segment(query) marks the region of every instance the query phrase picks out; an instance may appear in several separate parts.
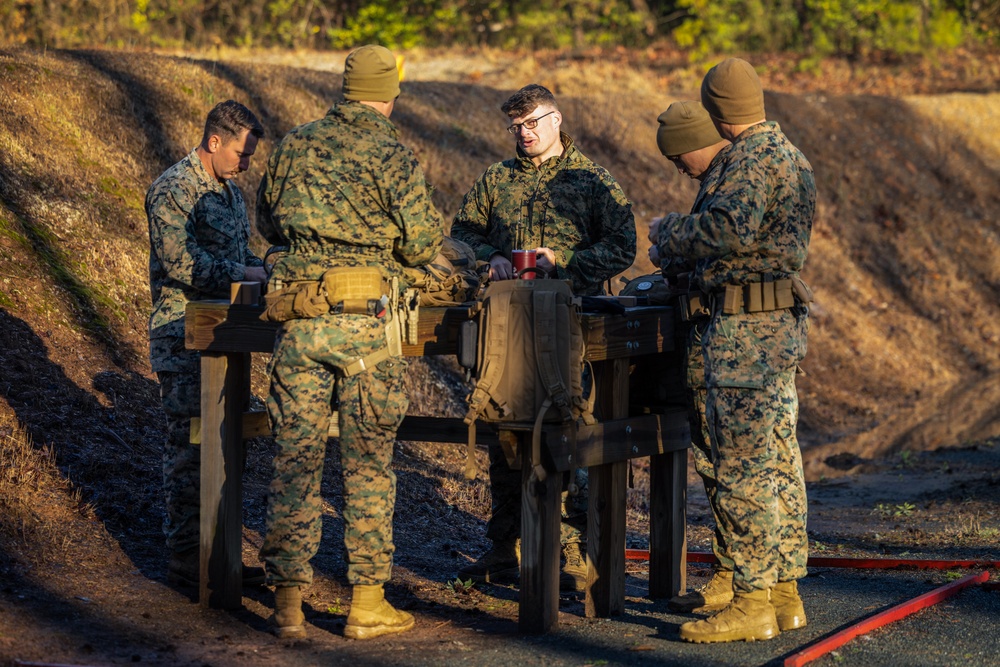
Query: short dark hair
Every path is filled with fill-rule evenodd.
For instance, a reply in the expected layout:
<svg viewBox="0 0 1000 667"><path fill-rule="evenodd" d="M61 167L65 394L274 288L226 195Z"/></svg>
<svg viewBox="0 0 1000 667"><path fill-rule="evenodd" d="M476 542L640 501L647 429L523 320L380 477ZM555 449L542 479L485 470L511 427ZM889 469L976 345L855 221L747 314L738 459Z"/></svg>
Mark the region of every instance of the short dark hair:
<svg viewBox="0 0 1000 667"><path fill-rule="evenodd" d="M259 139L264 136L264 128L253 113L245 106L234 100L227 100L216 105L208 114L202 139L204 145L212 135L218 135L226 142L237 138L245 130L249 130L251 134Z"/></svg>
<svg viewBox="0 0 1000 667"><path fill-rule="evenodd" d="M516 118L526 115L543 104L558 109L554 95L546 88L538 84L529 84L516 92L501 106L501 110L510 118Z"/></svg>

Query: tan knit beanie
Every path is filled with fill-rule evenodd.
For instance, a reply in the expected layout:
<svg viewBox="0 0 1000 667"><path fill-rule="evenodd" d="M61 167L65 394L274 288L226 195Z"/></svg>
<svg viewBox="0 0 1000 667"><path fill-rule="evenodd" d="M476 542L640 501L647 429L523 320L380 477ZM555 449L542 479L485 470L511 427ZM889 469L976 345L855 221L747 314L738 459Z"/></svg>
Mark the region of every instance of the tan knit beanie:
<svg viewBox="0 0 1000 667"><path fill-rule="evenodd" d="M714 66L704 77L701 88L701 101L707 111L713 118L722 122L738 125L754 123L765 120L763 92L759 79L751 64L739 58L730 58Z"/></svg>
<svg viewBox="0 0 1000 667"><path fill-rule="evenodd" d="M345 99L355 101L369 101L390 102L400 94L399 77L396 60L391 52L384 47L376 45L365 45L351 52L346 59L343 80L343 95Z"/></svg>
<svg viewBox="0 0 1000 667"><path fill-rule="evenodd" d="M679 101L673 103L657 118L659 125L656 138L658 147L665 157L675 157L716 144L722 140L709 115L702 105L696 101Z"/></svg>

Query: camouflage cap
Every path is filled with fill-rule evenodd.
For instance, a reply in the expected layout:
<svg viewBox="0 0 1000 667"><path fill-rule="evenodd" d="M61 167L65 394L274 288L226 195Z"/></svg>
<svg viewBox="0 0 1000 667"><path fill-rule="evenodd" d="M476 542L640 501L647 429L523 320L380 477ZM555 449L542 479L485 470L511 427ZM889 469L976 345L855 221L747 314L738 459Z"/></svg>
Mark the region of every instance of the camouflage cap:
<svg viewBox="0 0 1000 667"><path fill-rule="evenodd" d="M343 80L343 95L346 100L389 102L400 95L399 74L395 58L391 52L384 47L376 45L365 45L351 52L346 59Z"/></svg>
<svg viewBox="0 0 1000 667"><path fill-rule="evenodd" d="M760 81L752 65L746 61L738 58L729 58L711 68L704 78L701 87L701 102L712 118L722 122L733 124L751 124L765 119L763 92Z"/></svg>
<svg viewBox="0 0 1000 667"><path fill-rule="evenodd" d="M716 144L722 140L708 113L698 101L679 101L671 104L668 109L658 116L659 127L656 136L657 144L662 154L667 157L675 157Z"/></svg>

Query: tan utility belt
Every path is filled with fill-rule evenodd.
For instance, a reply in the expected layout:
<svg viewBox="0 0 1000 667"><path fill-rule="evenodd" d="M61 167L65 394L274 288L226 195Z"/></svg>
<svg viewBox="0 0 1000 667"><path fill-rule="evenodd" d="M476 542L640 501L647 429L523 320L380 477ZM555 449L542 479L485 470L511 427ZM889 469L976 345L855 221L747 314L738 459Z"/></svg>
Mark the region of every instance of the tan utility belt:
<svg viewBox="0 0 1000 667"><path fill-rule="evenodd" d="M383 280L377 267L335 267L328 270L316 281L296 281L266 295L265 300L266 308L260 319L276 322L283 322L293 319L312 318L331 313L367 314L376 317L384 316L389 304L389 287Z"/></svg>
<svg viewBox="0 0 1000 667"><path fill-rule="evenodd" d="M798 303L809 304L812 300L812 293L808 286L797 276L775 279L764 273L761 281L740 285L725 285L711 295L712 310L729 315L743 313L767 312L792 308Z"/></svg>

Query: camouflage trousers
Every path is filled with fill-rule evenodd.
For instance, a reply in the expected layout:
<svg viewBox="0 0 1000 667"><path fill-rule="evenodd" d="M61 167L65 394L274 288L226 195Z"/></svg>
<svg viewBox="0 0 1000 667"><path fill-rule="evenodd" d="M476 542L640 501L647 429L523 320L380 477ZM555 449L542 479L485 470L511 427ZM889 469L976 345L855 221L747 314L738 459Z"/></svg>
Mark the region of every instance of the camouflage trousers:
<svg viewBox="0 0 1000 667"><path fill-rule="evenodd" d="M508 464L501 445L492 445L488 448L489 456L489 473L492 501L490 518L487 524L486 536L494 542L512 542L521 536L522 471L512 469ZM586 543L588 499L588 471L584 469L575 469L565 474L564 485L565 489L562 494L562 518L560 526L560 541L561 545Z"/></svg>
<svg viewBox="0 0 1000 667"><path fill-rule="evenodd" d="M167 427L162 458L162 472L165 512L163 528L168 548L175 553L198 547L200 540L200 448L190 443L190 418L200 416L200 355L196 352L179 352L175 339L155 339L150 343L155 365L168 366L176 370L160 370L157 374L160 386L161 405L166 416ZM174 348L169 357L157 358L162 352Z"/></svg>
<svg viewBox="0 0 1000 667"><path fill-rule="evenodd" d="M770 588L777 582L796 580L805 576L808 547L806 528L807 504L801 456L796 436L798 404L793 368L778 374L765 376L762 388L710 387L707 394L706 414L715 474L718 530L722 533L733 563L735 590L746 592Z"/></svg>
<svg viewBox="0 0 1000 667"><path fill-rule="evenodd" d="M403 386L406 362L399 358L388 359L372 370L346 378L337 370L385 345L383 322L365 315L326 315L317 318L287 321L280 330L270 365L270 388L267 404L277 443L267 509L267 533L260 552L270 585L309 585L314 575L309 562L319 549L323 501L320 488L334 400L339 401L339 446L343 480L344 548L347 560L347 581L353 585L382 584L390 579L394 548L392 526L397 480L390 468L396 433L409 405Z"/></svg>
<svg viewBox="0 0 1000 667"><path fill-rule="evenodd" d="M706 416L706 407L707 393L704 374L704 358L701 346L701 340L705 321L696 321L688 326L688 335L684 343L686 384L688 388L688 414L692 440L692 457L696 471L702 480L714 523L712 546L713 552L719 561L721 569L733 571L733 561L728 551L725 535L720 528L718 497L718 487L715 470L715 459L712 453L710 436Z"/></svg>

